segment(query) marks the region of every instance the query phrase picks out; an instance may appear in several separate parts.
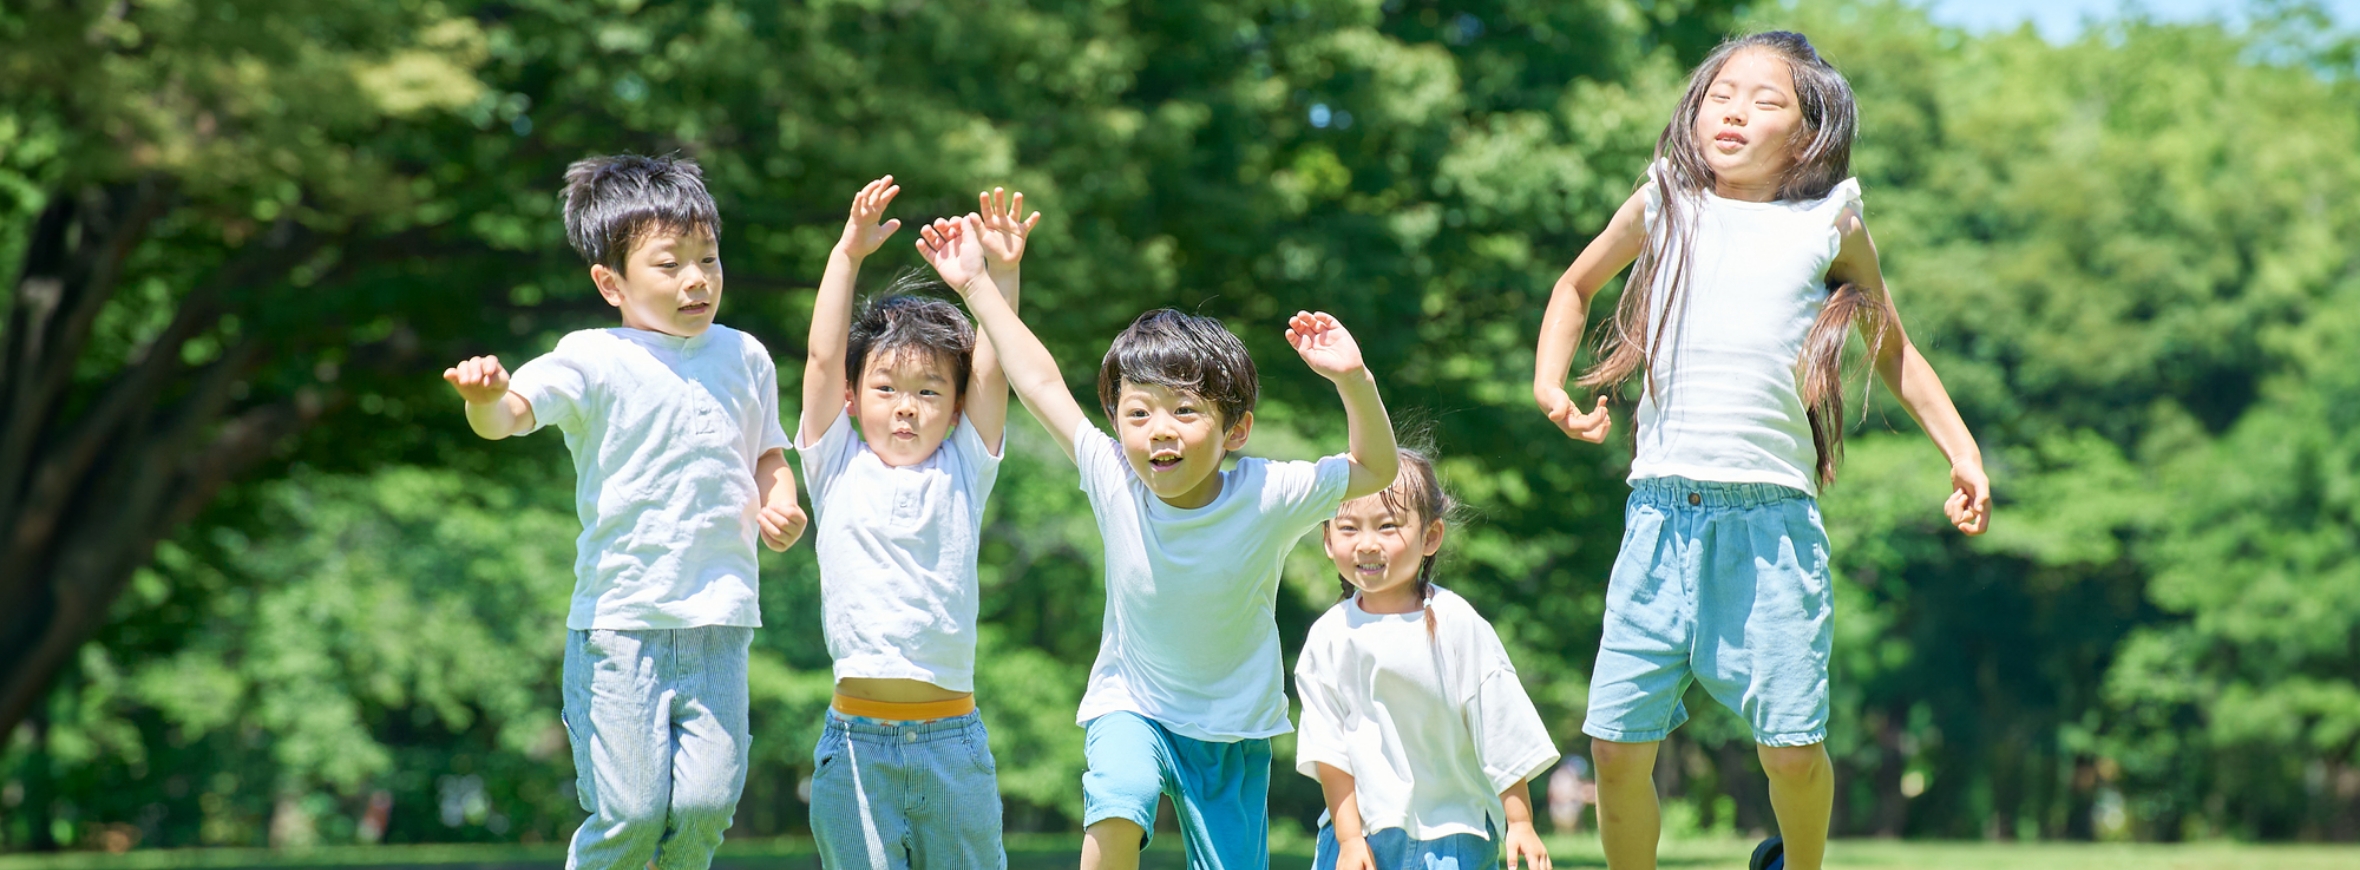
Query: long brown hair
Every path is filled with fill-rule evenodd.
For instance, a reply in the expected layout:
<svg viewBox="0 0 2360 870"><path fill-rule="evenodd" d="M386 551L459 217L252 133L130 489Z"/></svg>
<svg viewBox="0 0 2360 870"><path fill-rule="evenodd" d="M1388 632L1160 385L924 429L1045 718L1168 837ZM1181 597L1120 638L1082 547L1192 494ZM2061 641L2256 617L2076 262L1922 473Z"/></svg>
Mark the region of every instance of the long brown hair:
<svg viewBox="0 0 2360 870"><path fill-rule="evenodd" d="M1410 447L1398 447L1399 467L1394 483L1376 495L1405 527L1414 525L1422 537L1427 526L1434 521L1450 522L1457 510L1458 504L1441 485L1428 451ZM1437 633L1437 623L1431 604L1432 579L1440 549L1433 554L1421 554L1421 561L1415 581L1416 589L1424 611L1424 621L1431 640ZM1351 598L1358 590L1349 580L1339 575L1341 589L1340 600ZM1323 538L1327 533L1328 523L1322 523ZM1407 520L1414 515L1414 524Z"/></svg>
<svg viewBox="0 0 2360 870"><path fill-rule="evenodd" d="M1802 124L1793 160L1781 178L1777 200L1817 200L1848 176L1857 109L1849 84L1799 32L1773 31L1729 40L1720 45L1694 70L1685 93L1658 140L1645 184L1654 184L1660 205L1647 228L1647 240L1631 269L1613 318L1601 336L1598 360L1576 383L1590 389L1617 390L1643 371L1645 391L1660 399L1668 385L1658 384L1653 363L1680 324L1681 302L1694 252L1695 204L1716 182L1695 134L1695 121L1713 81L1729 59L1742 50L1766 50L1786 62L1793 77ZM1872 358L1889 308L1852 282L1833 286L1795 364L1798 387L1813 434L1820 485L1832 485L1840 459L1845 426L1841 363L1848 330L1856 324L1869 342ZM1650 322L1655 294L1664 296L1663 311Z"/></svg>

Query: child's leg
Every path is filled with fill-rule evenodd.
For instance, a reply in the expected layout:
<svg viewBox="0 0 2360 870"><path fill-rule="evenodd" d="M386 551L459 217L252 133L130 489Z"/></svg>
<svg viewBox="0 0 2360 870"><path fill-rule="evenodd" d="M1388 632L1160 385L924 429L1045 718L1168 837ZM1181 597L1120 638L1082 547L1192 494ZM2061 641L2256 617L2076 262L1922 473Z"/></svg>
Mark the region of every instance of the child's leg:
<svg viewBox="0 0 2360 870"><path fill-rule="evenodd" d="M1167 746L1161 729L1144 717L1131 713L1110 713L1091 720L1086 727L1085 754L1088 767L1083 779L1086 834L1081 857L1082 870L1137 870L1140 851L1152 835L1158 798L1164 793Z"/></svg>
<svg viewBox="0 0 2360 870"><path fill-rule="evenodd" d="M1791 870L1819 870L1824 856L1832 809L1833 789L1832 764L1822 742L1804 746L1758 746L1758 753L1769 780L1771 798L1784 844L1785 866Z"/></svg>
<svg viewBox="0 0 2360 870"><path fill-rule="evenodd" d="M988 746L986 730L978 712L904 727L919 735L912 748L910 777L915 791L909 824L911 865L918 870L1005 870L1006 859L1002 843L1002 808L996 781L996 766Z"/></svg>
<svg viewBox="0 0 2360 870"><path fill-rule="evenodd" d="M1168 773L1177 820L1187 846L1188 866L1194 870L1268 870L1269 860L1267 797L1271 764L1270 740L1252 739L1229 742L1203 741L1167 733L1171 762Z"/></svg>
<svg viewBox="0 0 2360 870"><path fill-rule="evenodd" d="M707 626L669 631L673 641L670 701L674 750L670 767L672 785L667 828L654 860L655 870L706 870L729 825L744 785L750 741L747 663L753 628Z"/></svg>
<svg viewBox="0 0 2360 870"><path fill-rule="evenodd" d="M845 718L832 710L825 715L822 735L815 749L810 822L822 866L832 868L905 870L910 866L906 846L908 831L902 783L905 779L903 737L890 727Z"/></svg>
<svg viewBox="0 0 2360 870"><path fill-rule="evenodd" d="M663 631L569 631L562 681L564 701L563 716L575 760L579 803L590 814L572 838L567 857L568 870L606 870L611 867L638 870L654 855L666 826L672 783L670 717L654 667L658 658L649 647L661 647Z"/></svg>
<svg viewBox="0 0 2360 870"><path fill-rule="evenodd" d="M1654 870L1661 827L1660 809L1652 775L1660 741L1634 742L1630 743L1593 739L1591 746L1592 758L1597 770L1597 808L1601 844L1610 870Z"/></svg>

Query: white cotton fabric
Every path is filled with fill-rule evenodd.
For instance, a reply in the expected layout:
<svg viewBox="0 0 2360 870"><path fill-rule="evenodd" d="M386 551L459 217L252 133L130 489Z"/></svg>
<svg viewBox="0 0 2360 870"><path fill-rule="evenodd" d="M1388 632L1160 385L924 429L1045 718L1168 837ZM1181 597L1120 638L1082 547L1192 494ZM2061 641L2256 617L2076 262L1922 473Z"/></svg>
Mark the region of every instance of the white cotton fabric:
<svg viewBox="0 0 2360 870"><path fill-rule="evenodd" d="M835 418L816 444L797 444L816 514L815 545L820 572L824 631L836 678L915 679L952 691L973 692L978 597L977 558L982 518L1000 463L963 415L936 451L917 465L888 466L860 435L843 407L832 409Z"/></svg>
<svg viewBox="0 0 2360 870"><path fill-rule="evenodd" d="M685 338L627 327L568 333L554 350L516 369L509 388L531 406L536 428L554 426L563 432L577 473L576 503L583 530L577 541L576 585L566 623L570 630L643 630L719 626L760 627L756 543L760 502L753 466L765 452L792 447L780 423L775 366L761 343L747 334L716 324L698 336Z"/></svg>
<svg viewBox="0 0 2360 870"><path fill-rule="evenodd" d="M1679 477L1703 481L1777 484L1816 494L1816 456L1795 367L1809 330L1829 296L1824 279L1841 245L1838 216L1861 205L1858 182L1847 178L1822 198L1761 203L1725 199L1707 192L1683 201L1684 226L1670 227L1676 253L1679 234L1694 233L1693 257L1663 349L1652 362L1654 387L1644 391L1637 412L1637 449L1629 479ZM1670 304L1664 278L1659 277L1648 322L1652 334ZM1647 223L1653 233L1663 203L1656 184L1644 187ZM1666 262L1658 274L1668 276L1672 265Z"/></svg>
<svg viewBox="0 0 2360 870"><path fill-rule="evenodd" d="M1106 601L1101 644L1076 721L1082 723L1112 712L1135 712L1184 737L1215 742L1265 738L1290 731L1274 610L1283 562L1302 536L1335 514L1349 485L1350 461L1342 454L1311 462L1241 458L1223 477L1222 490L1211 504L1195 509L1178 509L1158 499L1134 473L1117 441L1084 420L1073 430L1074 455L1104 543Z"/></svg>
<svg viewBox="0 0 2360 870"><path fill-rule="evenodd" d="M1318 763L1352 774L1364 831L1400 828L1419 841L1465 833L1487 838L1489 828L1506 826L1500 793L1549 769L1560 757L1492 626L1460 596L1438 587L1429 587L1436 628L1430 638L1424 612L1373 615L1360 608L1357 595L1332 607L1312 628L1296 665L1296 687L1303 704L1295 769L1316 780Z"/></svg>

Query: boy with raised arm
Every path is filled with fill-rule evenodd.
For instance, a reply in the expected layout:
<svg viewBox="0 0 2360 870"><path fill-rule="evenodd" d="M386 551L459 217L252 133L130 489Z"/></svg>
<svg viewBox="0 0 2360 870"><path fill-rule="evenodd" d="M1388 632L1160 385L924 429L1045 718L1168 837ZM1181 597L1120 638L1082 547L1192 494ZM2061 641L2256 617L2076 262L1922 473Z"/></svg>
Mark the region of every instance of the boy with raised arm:
<svg viewBox="0 0 2360 870"><path fill-rule="evenodd" d="M811 825L824 867L978 869L1005 866L995 768L972 693L978 598L976 563L982 515L1000 463L1008 390L989 340L979 342L966 316L944 298L910 292L923 283L906 278L853 311L854 279L860 263L899 228L899 220L879 221L899 189L889 175L867 184L854 199L842 237L829 259L813 309L798 445L813 497L825 636L834 664L835 694L814 754ZM927 259L945 283L959 286L986 274L1013 299L1026 235L1039 216L1019 221L1023 197L983 193L974 234L952 233L945 244L927 247Z"/></svg>
<svg viewBox="0 0 2360 870"><path fill-rule="evenodd" d="M580 804L591 814L571 840L567 867L696 870L708 867L742 791L749 749L747 660L754 629L760 626L754 539L782 551L802 535L806 522L783 451L791 444L780 425L775 368L764 347L750 335L713 323L723 290L716 210L693 160L625 155L579 160L567 170L563 214L570 243L585 259L601 297L621 311L621 328L576 331L510 376L495 357L474 357L443 373L465 400L467 421L479 436L496 440L554 425L563 432L577 472L578 552L563 675L563 719L572 745Z"/></svg>
<svg viewBox="0 0 2360 870"><path fill-rule="evenodd" d="M1270 737L1289 731L1274 610L1283 560L1301 536L1332 516L1343 501L1381 491L1393 481L1398 463L1392 429L1375 384L1351 335L1327 314L1299 313L1289 321L1288 338L1307 365L1336 385L1347 414L1350 452L1311 463L1244 458L1224 473L1223 458L1246 443L1259 390L1255 367L1242 344L1217 321L1166 309L1144 313L1114 340L1097 379L1100 403L1116 431L1111 437L1090 423L1065 385L1057 364L985 275L960 288L1024 404L1077 465L1104 540L1107 595L1101 646L1077 719L1086 729L1084 870L1133 869L1153 827L1158 795L1172 796L1192 868L1267 868ZM929 226L922 245L956 242ZM978 232L974 217L957 230Z"/></svg>

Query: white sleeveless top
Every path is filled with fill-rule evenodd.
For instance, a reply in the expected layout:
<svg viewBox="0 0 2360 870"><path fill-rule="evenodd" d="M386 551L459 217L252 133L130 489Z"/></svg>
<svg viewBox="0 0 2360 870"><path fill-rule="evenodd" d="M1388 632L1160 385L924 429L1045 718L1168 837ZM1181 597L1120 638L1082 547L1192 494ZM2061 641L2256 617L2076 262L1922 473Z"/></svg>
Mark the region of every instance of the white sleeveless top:
<svg viewBox="0 0 2360 870"><path fill-rule="evenodd" d="M1836 220L1846 208L1859 206L1857 179L1846 179L1817 200L1760 203L1725 199L1706 192L1682 203L1685 220L1670 233L1694 232L1693 258L1664 342L1652 363L1655 384L1643 393L1637 412L1637 448L1629 479L1680 477L1701 481L1776 484L1816 494L1816 454L1794 367L1809 331L1829 295L1823 280L1842 243ZM1656 185L1645 186L1647 225L1654 227L1662 201ZM1667 295L1659 282L1648 319L1650 330L1662 319Z"/></svg>

